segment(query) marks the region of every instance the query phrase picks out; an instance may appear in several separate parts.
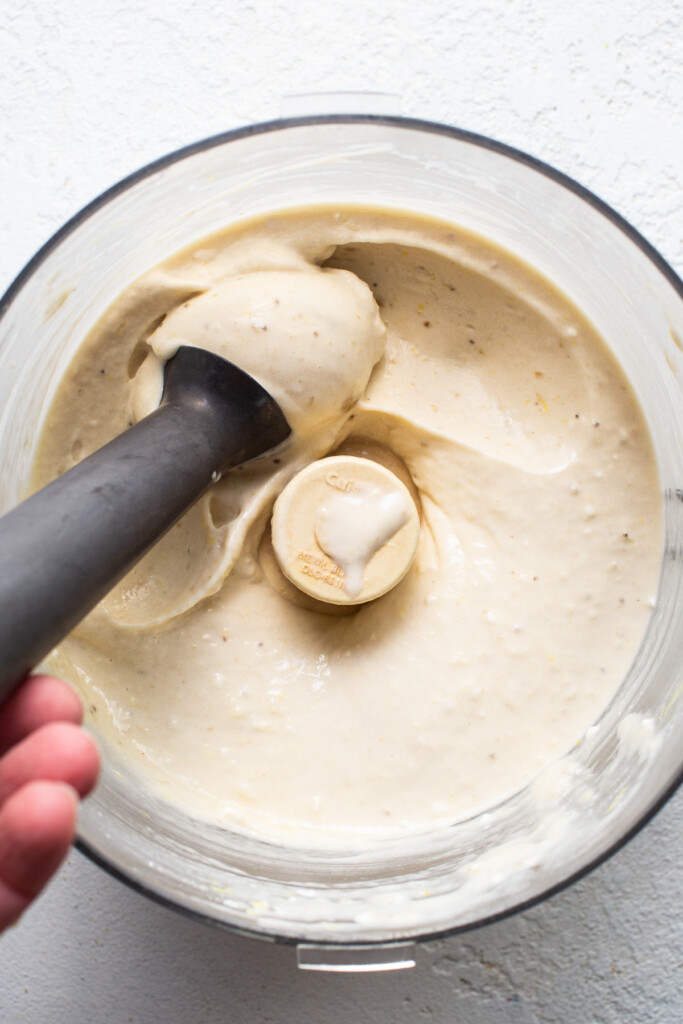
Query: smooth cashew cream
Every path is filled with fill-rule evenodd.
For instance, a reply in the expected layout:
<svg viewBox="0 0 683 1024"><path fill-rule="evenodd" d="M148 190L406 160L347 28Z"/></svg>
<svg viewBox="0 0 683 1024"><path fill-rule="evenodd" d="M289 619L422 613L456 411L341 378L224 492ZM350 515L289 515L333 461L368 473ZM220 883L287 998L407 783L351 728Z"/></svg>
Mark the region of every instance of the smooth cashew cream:
<svg viewBox="0 0 683 1024"><path fill-rule="evenodd" d="M60 647L49 664L75 683L85 699L90 724L111 752L156 793L196 817L288 844L305 845L372 841L471 816L521 788L579 741L616 693L641 641L656 592L662 541L657 465L647 427L631 387L601 337L563 293L512 254L451 224L399 211L347 206L291 210L240 222L153 269L120 296L83 343L48 412L35 464L33 486L40 487L154 409L161 396L164 363L183 344L211 349L255 376L279 402L293 430L284 447L223 476Z"/></svg>

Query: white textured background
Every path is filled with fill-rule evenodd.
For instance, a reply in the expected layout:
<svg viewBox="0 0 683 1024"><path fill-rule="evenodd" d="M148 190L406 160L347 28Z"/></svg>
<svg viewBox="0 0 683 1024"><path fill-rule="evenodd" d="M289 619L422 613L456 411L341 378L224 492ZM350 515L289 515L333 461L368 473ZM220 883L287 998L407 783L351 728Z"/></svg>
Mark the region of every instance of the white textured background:
<svg viewBox="0 0 683 1024"><path fill-rule="evenodd" d="M13 0L4 5L0 25L0 292L55 229L96 194L141 165L179 146L243 123L278 116L282 94L331 90L382 90L400 95L404 113L444 121L503 140L550 162L592 189L630 220L683 275L683 0L367 0L298 0L239 3L235 0ZM586 880L531 911L476 932L422 947L415 970L392 975L325 976L297 973L292 951L234 937L186 921L137 897L74 853L43 901L0 944L0 1020L5 1024L194 1024L200 1022L319 1024L446 1024L680 1024L683 1020L683 873L680 866L683 802L680 793L628 847Z"/></svg>

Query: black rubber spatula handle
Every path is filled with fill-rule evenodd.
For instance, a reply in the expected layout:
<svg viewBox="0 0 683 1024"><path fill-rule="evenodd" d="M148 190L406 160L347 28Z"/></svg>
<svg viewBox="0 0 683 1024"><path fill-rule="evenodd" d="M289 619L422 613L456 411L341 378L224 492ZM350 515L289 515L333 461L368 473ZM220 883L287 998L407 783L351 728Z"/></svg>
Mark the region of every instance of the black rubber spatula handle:
<svg viewBox="0 0 683 1024"><path fill-rule="evenodd" d="M222 358L199 349L184 347L166 364L163 400L158 409L0 519L0 702L47 655L204 492L221 473L280 444L291 431L278 405L255 380Z"/></svg>

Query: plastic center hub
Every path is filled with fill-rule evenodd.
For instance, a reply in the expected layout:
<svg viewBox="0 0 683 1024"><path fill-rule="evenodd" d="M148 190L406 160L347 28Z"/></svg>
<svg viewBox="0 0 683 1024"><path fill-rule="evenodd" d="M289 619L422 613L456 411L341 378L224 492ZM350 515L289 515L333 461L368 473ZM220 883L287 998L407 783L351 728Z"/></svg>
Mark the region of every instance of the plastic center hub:
<svg viewBox="0 0 683 1024"><path fill-rule="evenodd" d="M274 552L284 575L303 592L319 600L334 604L360 604L377 598L392 588L405 576L415 556L420 532L419 514L408 489L394 473L370 459L339 455L319 460L302 471L288 484L275 503L272 524L272 539Z"/></svg>

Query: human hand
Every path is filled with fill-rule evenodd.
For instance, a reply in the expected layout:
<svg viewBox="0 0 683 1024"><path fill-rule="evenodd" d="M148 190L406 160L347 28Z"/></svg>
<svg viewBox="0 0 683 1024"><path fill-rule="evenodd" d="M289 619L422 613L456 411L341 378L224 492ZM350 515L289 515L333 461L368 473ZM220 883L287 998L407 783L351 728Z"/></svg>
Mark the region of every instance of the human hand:
<svg viewBox="0 0 683 1024"><path fill-rule="evenodd" d="M66 683L46 675L30 676L0 709L0 931L15 922L57 869L67 852L74 836L78 799L88 794L96 783L99 767L99 756L94 742L80 727L82 711L79 699Z"/></svg>

